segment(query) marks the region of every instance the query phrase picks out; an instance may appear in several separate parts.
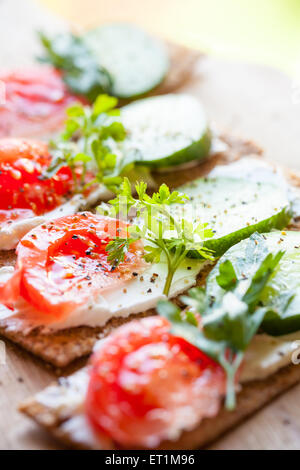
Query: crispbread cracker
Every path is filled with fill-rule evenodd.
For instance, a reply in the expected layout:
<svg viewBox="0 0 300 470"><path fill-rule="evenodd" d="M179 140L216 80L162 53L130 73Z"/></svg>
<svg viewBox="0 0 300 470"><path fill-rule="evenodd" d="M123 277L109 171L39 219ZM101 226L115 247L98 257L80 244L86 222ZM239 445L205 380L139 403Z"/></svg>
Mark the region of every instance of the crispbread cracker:
<svg viewBox="0 0 300 470"><path fill-rule="evenodd" d="M26 334L21 331L15 331L10 328L12 320L9 318L4 320L0 320L0 334L10 340L37 356L57 367L65 367L74 360L90 354L97 339L104 337L114 328L133 318L154 314L154 309L143 313L125 318L113 318L103 327L92 328L85 326L62 330L48 334L42 333L40 327ZM174 187L209 173L213 167L219 164L229 163L237 159L250 154L260 155L262 150L252 142L240 139L236 139L224 136L222 139L223 143L227 145L227 150L223 152L214 154L207 161L196 166L178 171L157 174L156 178L159 183L165 182L172 187ZM15 255L10 251L6 260L6 254L0 253L0 262L4 264L14 264L13 259ZM202 271L199 276L198 283L202 281L205 272ZM11 263L6 263L9 258Z"/></svg>
<svg viewBox="0 0 300 470"><path fill-rule="evenodd" d="M16 259L15 250L5 251L1 251L0 249L0 267L7 266L14 266L16 261Z"/></svg>
<svg viewBox="0 0 300 470"><path fill-rule="evenodd" d="M199 59L204 55L200 52L177 44L167 43L170 59L170 68L164 81L152 91L151 95L171 93L171 92L178 91L185 85L194 78L197 72L197 66Z"/></svg>
<svg viewBox="0 0 300 470"><path fill-rule="evenodd" d="M156 314L155 309L149 309L148 311L126 317L115 317L108 321L105 326L95 328L86 326L66 329L47 334L42 333L39 328L25 335L20 331L17 332L10 330L10 320L0 321L0 334L11 341L56 367L65 367L75 360L91 354L96 341L108 335L112 330L125 323L135 318L140 318ZM208 267L200 272L197 281L197 285L202 285L210 268Z"/></svg>
<svg viewBox="0 0 300 470"><path fill-rule="evenodd" d="M268 403L277 396L300 381L300 367L295 365L289 365L264 380L250 382L244 385L237 398L237 408L233 411L228 411L223 408L216 417L204 419L197 427L190 431L183 432L178 440L163 442L158 449L194 449L206 446ZM76 406L68 400L68 392L74 385L71 377L63 379L58 384L46 389L35 396L27 400L19 407L21 411L40 425L48 430L51 434L65 445L69 447L81 449L117 449L116 444L110 440L106 439L98 442L82 429L86 425L82 413L84 402L85 385L77 394ZM49 394L51 394L51 406L46 406L46 401L49 401ZM85 369L75 373L85 375ZM57 406L53 405L56 398Z"/></svg>

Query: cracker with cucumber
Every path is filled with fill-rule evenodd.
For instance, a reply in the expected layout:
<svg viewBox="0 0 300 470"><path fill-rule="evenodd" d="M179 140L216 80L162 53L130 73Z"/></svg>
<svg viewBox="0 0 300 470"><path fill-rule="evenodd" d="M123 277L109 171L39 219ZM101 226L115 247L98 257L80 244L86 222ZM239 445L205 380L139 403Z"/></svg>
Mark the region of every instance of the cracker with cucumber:
<svg viewBox="0 0 300 470"><path fill-rule="evenodd" d="M259 158L261 151L253 143L216 134L210 130L203 108L197 99L185 94L171 94L162 96L147 98L121 108L120 119L126 131L126 138L118 145L125 161L124 167L129 176L134 167L134 178L144 178L138 174L141 168L150 169L155 185L154 192L166 184L172 189L184 194L187 199L185 204L170 204L171 215L177 220L193 225L199 221L207 224L211 232L203 242L205 249L216 259L232 246L255 232L268 232L275 229L280 230L293 223L297 214L297 192L280 171L265 163ZM122 310L121 305L111 314L108 308L103 318L103 309L94 319L92 324L85 312L71 327L63 322L53 327L45 321L27 323L25 312L36 311L36 305L28 303L28 295L24 294L21 307L7 304L1 308L0 328L3 335L56 367L64 367L75 360L90 354L97 339L106 335L119 324L133 318L133 314L143 316L153 314L156 305L155 301L131 303L129 309ZM192 245L186 255L186 264L190 258L190 283L201 283L213 263L208 259L204 262L203 252L194 250ZM2 282L9 282L14 273L12 266L0 270ZM177 292L188 290L182 279L178 284ZM152 279L145 291L152 293ZM91 315L97 307L90 305ZM14 257L12 252L9 256L12 265ZM126 160L129 155L129 172ZM160 279L160 275L154 273L156 278ZM16 270L21 263L18 259ZM151 305L147 309L142 305ZM170 291L170 298L175 296ZM125 283L124 291L128 290Z"/></svg>
<svg viewBox="0 0 300 470"><path fill-rule="evenodd" d="M300 374L296 358L299 352L299 305L298 301L299 291L298 273L300 237L298 231L274 231L270 233L260 234L256 233L232 247L220 259L207 278L205 296L211 312L204 315L204 331L207 330L206 345L203 341L203 336L198 336L198 328L176 316L180 307L173 305L174 310L168 305L159 305L158 313L167 316L171 322L173 334L187 338L193 345L199 341L203 349L217 355L215 346L221 341L236 346L235 354L243 357L242 367L239 372L238 386L225 394L224 402L218 411L190 427L191 416L187 416L175 438L171 439L161 439L155 448L164 449L194 449L206 446L226 431L239 423L293 385L299 382ZM92 365L91 365L47 388L22 404L20 410L50 432L54 437L69 447L81 449L111 449L128 448L104 433L98 435L86 415L87 397ZM243 299L250 304L260 289L258 309L246 319L231 299L232 309L221 313L218 306L226 304L225 297L237 295L236 301ZM281 258L274 271L269 273L267 282L263 282L262 268L262 264L279 254ZM195 288L183 302L191 302L190 306L200 300ZM245 297L249 291L250 285L251 299L246 301ZM259 309L264 309L264 316L257 315ZM228 395L235 400L228 406ZM239 328L244 320L246 329ZM226 323L231 326L226 333ZM232 271L228 270L228 262Z"/></svg>
<svg viewBox="0 0 300 470"><path fill-rule="evenodd" d="M68 328L45 332L43 328L39 327L26 331L21 321L18 328L14 327L16 318L8 311L2 308L0 324L1 333L5 336L29 351L58 367L64 367L76 359L89 355L97 339L106 335L119 324L132 318L132 315L127 318L113 318L104 325L99 327L93 327L83 324L74 328ZM154 178L157 182L157 187L163 182L167 182L172 189L185 182L193 179L196 175L205 176L218 164L222 163L226 165L235 160L256 153L259 159L260 149L250 142L222 137L223 151L211 153L204 163L193 165L191 173L191 168L183 168L179 171L154 173ZM290 204L284 195L284 205L275 209L269 207L261 217L264 220L268 220L270 215L274 217L273 226L282 225L280 219L285 217L285 205ZM2 266L10 265L6 268L1 268L2 276L7 276L7 270L12 270L11 266L15 265L16 257L15 252L4 252ZM165 152L161 154L164 161L169 158L168 154L170 142L168 136L165 140L165 132L161 136L161 141L166 140L166 145L161 146ZM188 185L182 189L192 193L194 184ZM208 181L201 179L196 185L209 185ZM242 228L246 221L242 219L235 228ZM204 277L202 269L198 276L198 283ZM154 310L146 312L141 312L142 315L151 314ZM225 191L230 193L230 187L226 186ZM171 157L174 148L171 143ZM255 223L250 231L255 231ZM192 141L188 140L188 148ZM146 144L143 151L147 152ZM230 227L226 230L231 232ZM217 209L223 211L221 202L221 209Z"/></svg>
<svg viewBox="0 0 300 470"><path fill-rule="evenodd" d="M176 91L193 76L199 54L183 48L162 43L139 29L128 25L106 25L83 34L39 35L44 51L38 50L36 39L30 44L42 59L60 69L65 83L73 92L92 102L100 92L120 97L121 117L127 135L118 145L118 155L125 155L119 176L124 178L121 189L139 216L130 218L132 241L127 245L120 233L106 245L108 226L103 224L119 196L109 205L98 207L96 214L88 212L34 229L22 239L15 272L15 251L0 252L1 297L6 300L0 311L0 334L56 367L62 368L95 352L85 368L49 387L20 405L20 410L67 446L82 449L154 448L159 449L193 449L205 446L300 380L298 353L299 315L299 218L300 214L299 175L261 159L261 149L253 143L211 131L200 102L189 95L168 95L150 98L144 96ZM115 289L94 304L84 294L94 279L91 269L105 272ZM57 283L73 290L74 266L87 274L78 283L78 291L64 303L64 289L57 295ZM45 261L43 244L59 227L63 234ZM172 231L181 235L176 239L166 235L160 220L170 217ZM95 221L104 232L100 237L93 223L87 228L86 220ZM148 240L146 257L141 257L141 244ZM98 240L108 248L109 257L99 249ZM149 192L142 180L146 176L153 186ZM148 229L143 232L138 220L143 217ZM78 310L77 297L86 299ZM24 277L21 269L25 264L28 271ZM30 266L30 256L39 266ZM149 208L157 210L152 218ZM27 12L29 20L37 17ZM121 303L129 297L126 308ZM114 368L110 375L106 366ZM44 306L37 312L36 304Z"/></svg>

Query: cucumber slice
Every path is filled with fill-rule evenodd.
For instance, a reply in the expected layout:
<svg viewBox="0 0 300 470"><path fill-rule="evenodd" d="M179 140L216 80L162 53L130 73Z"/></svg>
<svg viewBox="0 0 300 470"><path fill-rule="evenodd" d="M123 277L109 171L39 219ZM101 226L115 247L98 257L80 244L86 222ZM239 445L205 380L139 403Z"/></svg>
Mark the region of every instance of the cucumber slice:
<svg viewBox="0 0 300 470"><path fill-rule="evenodd" d="M154 168L161 168L185 163L194 160L201 160L208 156L211 143L211 139L204 111L198 100L190 95L180 94L167 95L144 99L123 107L121 113L122 121L129 134L124 143L125 153L135 151L139 160L135 163Z"/></svg>
<svg viewBox="0 0 300 470"><path fill-rule="evenodd" d="M274 253L279 249L286 252L266 287L263 292L262 301L265 306L270 306L270 309L266 315L262 325L263 330L268 333L275 336L289 333L300 330L300 279L299 275L300 267L300 232L287 232L284 236L280 233L273 233L268 235L266 241L269 251Z"/></svg>
<svg viewBox="0 0 300 470"><path fill-rule="evenodd" d="M291 217L290 206L285 190L270 184L225 177L218 177L214 178L200 178L177 189L190 197L190 202L182 206L176 205L173 210L177 220L182 217L194 223L206 222L214 232L214 237L205 241L205 245L214 251L216 256L220 256L233 245L246 238L255 232L267 232L275 228L281 229L287 226ZM190 255L195 255L191 250Z"/></svg>
<svg viewBox="0 0 300 470"><path fill-rule="evenodd" d="M169 67L169 60L166 48L159 40L149 35L135 26L128 24L116 23L102 26L86 33L83 37L86 44L98 59L100 64L107 70L113 79L112 94L121 98L132 98L146 93L150 91L162 82L168 71Z"/></svg>
<svg viewBox="0 0 300 470"><path fill-rule="evenodd" d="M224 290L216 283L216 277L218 274L218 264L228 259L231 261L238 277L242 281L239 288L241 295L245 293L249 284L248 278L255 273L258 266L268 253L275 253L281 250L285 251L284 255L269 281L262 294L261 299L262 305L268 307L268 311L261 326L264 331L273 336L281 335L290 333L300 330L300 279L299 275L300 267L300 232L296 232L292 231L284 233L276 231L262 236L255 234L248 240L244 240L234 246L221 258L219 262L209 275L207 281L207 291L209 295L214 296L217 302L223 294Z"/></svg>

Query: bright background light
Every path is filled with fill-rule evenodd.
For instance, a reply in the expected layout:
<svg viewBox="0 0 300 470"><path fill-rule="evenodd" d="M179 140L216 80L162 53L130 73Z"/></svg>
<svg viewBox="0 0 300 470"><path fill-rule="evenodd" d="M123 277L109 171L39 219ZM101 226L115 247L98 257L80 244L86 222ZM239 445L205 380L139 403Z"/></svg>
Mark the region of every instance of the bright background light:
<svg viewBox="0 0 300 470"><path fill-rule="evenodd" d="M68 20L85 28L109 21L128 21L136 23L147 29L168 39L226 58L265 64L278 67L294 75L300 69L300 0L121 0L38 0L55 12L60 14Z"/></svg>

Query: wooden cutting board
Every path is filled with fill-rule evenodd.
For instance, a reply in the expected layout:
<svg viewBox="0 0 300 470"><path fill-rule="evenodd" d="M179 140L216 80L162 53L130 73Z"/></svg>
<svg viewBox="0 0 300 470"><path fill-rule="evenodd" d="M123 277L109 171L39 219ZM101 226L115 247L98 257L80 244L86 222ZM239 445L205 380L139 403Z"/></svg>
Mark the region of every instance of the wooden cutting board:
<svg viewBox="0 0 300 470"><path fill-rule="evenodd" d="M264 148L268 157L287 166L300 169L300 87L281 72L267 67L236 63L225 62L214 58L208 57L199 61L197 75L181 91L192 93L203 101L210 119L223 129L253 139ZM17 403L43 388L56 378L54 373L41 362L6 341L7 357L6 364L0 366L0 449L56 449L61 447L36 426L16 411ZM289 391L250 418L246 422L217 441L211 448L216 449L300 449L300 384ZM0 67L29 62L38 50L33 32L35 29L45 27L49 30L54 30L63 23L29 1L21 0L0 0Z"/></svg>

